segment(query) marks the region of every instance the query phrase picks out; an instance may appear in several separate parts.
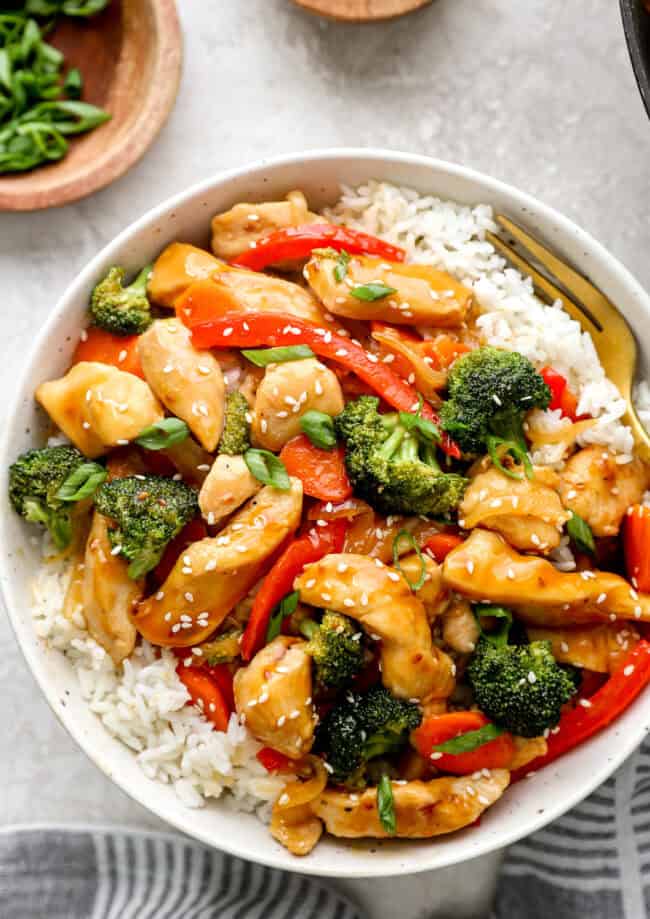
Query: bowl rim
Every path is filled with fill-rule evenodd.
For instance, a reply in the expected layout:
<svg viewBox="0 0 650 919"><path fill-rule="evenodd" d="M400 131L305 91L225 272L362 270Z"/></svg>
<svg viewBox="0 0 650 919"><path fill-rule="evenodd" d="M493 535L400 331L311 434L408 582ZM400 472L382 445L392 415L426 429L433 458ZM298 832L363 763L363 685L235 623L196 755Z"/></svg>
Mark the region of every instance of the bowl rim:
<svg viewBox="0 0 650 919"><path fill-rule="evenodd" d="M650 297L622 263L589 234L564 215L525 192L474 169L431 157L379 148L341 147L314 149L265 158L216 173L158 204L124 229L96 254L67 287L55 305L33 344L15 390L18 395L9 405L0 439L0 466L7 469L12 459L10 433L20 406L19 395L28 384L38 360L54 328L80 290L86 289L106 263L108 255L144 231L158 219L192 198L249 175L256 175L264 170L327 161L350 160L369 160L377 163L378 172L396 165L417 167L445 173L479 185L488 193L507 196L525 210L529 209L573 236L578 244L586 246L599 262L606 264L608 272L642 303L650 316ZM571 792L530 819L524 827L491 834L465 854L453 854L441 858L438 849L433 865L412 864L397 857L395 872L390 871L381 859L374 870L368 853L350 853L350 869L311 863L271 850L253 852L225 837L216 838L191 826L191 819L185 821L165 813L166 809L146 800L146 793L129 785L111 770L70 718L66 718L56 703L56 692L38 663L39 653L21 640L18 605L14 602L8 550L11 546L5 514L0 516L0 589L17 642L31 671L53 712L72 738L96 766L128 796L167 824L209 846L248 860L295 873L338 878L364 878L408 874L447 867L494 852L530 835L558 818L582 801L611 775L640 744L646 735L643 719L639 718L638 727L617 738L616 749L577 783ZM359 858L366 858L365 867L355 866Z"/></svg>
<svg viewBox="0 0 650 919"><path fill-rule="evenodd" d="M642 101L648 115L650 118L650 55L645 47L644 37L650 37L650 13L640 6L639 0L620 0L620 8L624 34L635 78ZM647 22L644 26L640 17L647 17Z"/></svg>

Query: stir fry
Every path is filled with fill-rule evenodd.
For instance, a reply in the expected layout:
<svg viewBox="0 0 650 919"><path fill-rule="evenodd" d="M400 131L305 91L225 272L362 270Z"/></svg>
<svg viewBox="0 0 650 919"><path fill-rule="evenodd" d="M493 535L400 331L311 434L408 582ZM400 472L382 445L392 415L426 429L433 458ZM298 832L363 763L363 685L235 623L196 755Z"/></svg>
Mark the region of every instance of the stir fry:
<svg viewBox="0 0 650 919"><path fill-rule="evenodd" d="M212 253L175 241L129 282L122 267L111 268L89 298L88 322L66 373L35 391L59 440L19 456L10 470L10 498L17 513L46 529L57 552L67 554L73 567L68 594L81 603L89 633L120 666L143 641L176 654L178 679L214 731L226 731L233 717L259 742L258 761L286 783L273 808L270 833L297 856L309 853L324 831L339 837L432 837L470 826L516 781L572 749L615 719L650 681L650 646L644 636L650 617L650 508L644 502L650 472L642 460L579 441L594 420L580 415L566 378L518 353L491 347L482 337L473 290L439 269L407 261L405 251L379 238L333 223L312 212L298 190L283 201L237 205L212 220ZM536 459L536 446L554 441L562 456L550 466ZM566 420L550 434L540 421L550 408Z"/></svg>

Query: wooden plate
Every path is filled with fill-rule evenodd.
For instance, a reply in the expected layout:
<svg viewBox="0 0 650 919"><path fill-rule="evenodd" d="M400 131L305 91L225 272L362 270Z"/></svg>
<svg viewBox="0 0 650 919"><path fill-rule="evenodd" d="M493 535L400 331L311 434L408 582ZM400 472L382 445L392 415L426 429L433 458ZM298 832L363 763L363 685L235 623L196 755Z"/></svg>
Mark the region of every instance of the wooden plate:
<svg viewBox="0 0 650 919"><path fill-rule="evenodd" d="M180 77L182 54L182 37L174 0L113 0L104 12L87 21L62 20L48 40L65 54L67 66L79 66L84 79L83 100L102 106L112 113L112 119L90 133L72 139L68 154L59 162L24 173L0 176L0 210L27 211L62 205L79 199L107 185L128 170L144 153L153 141L170 113L176 96Z"/></svg>
<svg viewBox="0 0 650 919"><path fill-rule="evenodd" d="M416 10L426 5L432 0L293 0L297 5L310 12L325 16L334 20L353 22L368 22L394 18Z"/></svg>

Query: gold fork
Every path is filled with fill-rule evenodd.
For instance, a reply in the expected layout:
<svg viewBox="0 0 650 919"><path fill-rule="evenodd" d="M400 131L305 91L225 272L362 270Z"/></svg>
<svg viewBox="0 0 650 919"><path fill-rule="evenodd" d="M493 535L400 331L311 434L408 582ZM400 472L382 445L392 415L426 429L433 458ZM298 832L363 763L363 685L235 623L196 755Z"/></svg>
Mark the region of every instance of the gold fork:
<svg viewBox="0 0 650 919"><path fill-rule="evenodd" d="M559 300L567 313L579 323L584 331L590 334L607 377L616 385L628 405L624 421L631 428L639 456L650 462L650 436L641 423L631 398L637 361L637 346L629 325L620 312L605 295L584 277L563 262L536 239L506 217L498 215L495 220L521 247L525 248L553 279L562 285L562 290L500 237L490 232L486 232L486 238L510 263L532 279L537 295L547 302Z"/></svg>

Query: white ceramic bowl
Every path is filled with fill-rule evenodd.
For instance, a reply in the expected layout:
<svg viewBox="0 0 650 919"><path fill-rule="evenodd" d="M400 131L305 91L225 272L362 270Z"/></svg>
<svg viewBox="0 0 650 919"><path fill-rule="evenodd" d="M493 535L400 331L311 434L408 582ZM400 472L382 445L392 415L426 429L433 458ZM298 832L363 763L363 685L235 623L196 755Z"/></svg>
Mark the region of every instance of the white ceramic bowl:
<svg viewBox="0 0 650 919"><path fill-rule="evenodd" d="M534 831L571 808L608 777L644 738L650 724L650 693L646 692L613 726L529 780L514 787L483 817L480 826L429 841L344 841L326 837L306 859L294 858L270 838L268 831L255 817L233 812L218 802L199 811L184 808L171 788L145 778L130 750L108 735L81 697L74 673L60 652L48 650L34 633L30 616L30 582L39 564L38 554L30 542L27 529L6 503L0 516L1 582L9 614L21 648L53 711L95 764L132 797L168 823L206 843L251 860L290 870L341 877L389 876L443 867L498 849ZM592 238L560 214L523 193L469 169L418 156L379 151L343 149L291 155L220 174L157 207L128 228L95 257L64 294L38 337L9 412L0 458L4 470L19 452L38 443L42 419L34 408L33 391L40 382L65 372L81 327L91 287L111 264L121 263L131 270L152 259L173 239L208 245L210 216L241 200L255 201L276 198L296 186L304 190L313 209L336 200L340 183L356 185L374 177L466 203L489 203L546 240L587 275L623 310L642 343L650 318L650 299L623 266Z"/></svg>

